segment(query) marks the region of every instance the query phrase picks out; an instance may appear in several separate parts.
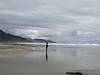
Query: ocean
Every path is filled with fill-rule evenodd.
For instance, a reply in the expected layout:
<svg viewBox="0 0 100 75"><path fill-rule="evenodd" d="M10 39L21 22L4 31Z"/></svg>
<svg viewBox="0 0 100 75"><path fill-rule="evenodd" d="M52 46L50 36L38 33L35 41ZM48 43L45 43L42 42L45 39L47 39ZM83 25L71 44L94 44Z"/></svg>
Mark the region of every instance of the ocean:
<svg viewBox="0 0 100 75"><path fill-rule="evenodd" d="M48 48L48 52L46 54L46 51L45 44L27 43L20 43L18 44L0 44L0 75L42 75L67 75L66 72L71 72L75 71L81 72L85 75L100 75L100 56L100 45L98 44L49 44Z"/></svg>

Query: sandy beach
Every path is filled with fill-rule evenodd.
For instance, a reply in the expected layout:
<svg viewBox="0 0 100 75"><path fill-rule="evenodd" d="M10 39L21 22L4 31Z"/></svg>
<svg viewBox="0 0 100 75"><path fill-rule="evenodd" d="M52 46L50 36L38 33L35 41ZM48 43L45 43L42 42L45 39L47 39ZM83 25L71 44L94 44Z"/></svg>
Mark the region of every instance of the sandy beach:
<svg viewBox="0 0 100 75"><path fill-rule="evenodd" d="M30 46L14 45L4 45L4 47L2 46L0 50L0 74L3 75L67 75L66 72L82 72L83 74L84 75L100 75L100 61L98 59L100 58L99 53L99 49L100 47L78 47L56 46L49 46L48 53L48 60L46 60L45 46Z"/></svg>

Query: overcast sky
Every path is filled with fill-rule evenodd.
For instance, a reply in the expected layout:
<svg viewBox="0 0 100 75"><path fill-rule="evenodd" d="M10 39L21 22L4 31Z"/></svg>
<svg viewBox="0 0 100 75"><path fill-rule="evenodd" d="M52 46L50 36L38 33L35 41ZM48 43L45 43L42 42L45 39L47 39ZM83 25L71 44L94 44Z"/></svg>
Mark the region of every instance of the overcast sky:
<svg viewBox="0 0 100 75"><path fill-rule="evenodd" d="M93 36L99 37L100 33L100 0L0 0L0 28L6 31L7 32L17 35L25 37L36 38L43 38L52 39L58 41L63 39L63 41L66 41L66 37L82 36L89 37L95 37Z"/></svg>

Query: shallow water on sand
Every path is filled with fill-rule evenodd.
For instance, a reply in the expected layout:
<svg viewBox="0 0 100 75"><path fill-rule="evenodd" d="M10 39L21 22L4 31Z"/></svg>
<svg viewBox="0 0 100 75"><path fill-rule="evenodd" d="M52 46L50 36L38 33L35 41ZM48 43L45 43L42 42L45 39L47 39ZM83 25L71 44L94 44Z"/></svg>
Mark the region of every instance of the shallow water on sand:
<svg viewBox="0 0 100 75"><path fill-rule="evenodd" d="M45 45L25 45L27 44L23 45L18 44L20 45L0 45L0 75L33 75L35 71L36 72L60 72L59 75L63 75L68 71L79 71L83 72L87 75L100 75L99 71L100 69L100 46L77 46L59 45L50 45L48 48L48 54L46 55L45 49ZM58 73L54 73L54 75L58 75ZM39 75L39 73L37 74ZM53 75L53 73L51 74ZM36 73L35 75L37 75ZM45 75L44 73L43 75Z"/></svg>

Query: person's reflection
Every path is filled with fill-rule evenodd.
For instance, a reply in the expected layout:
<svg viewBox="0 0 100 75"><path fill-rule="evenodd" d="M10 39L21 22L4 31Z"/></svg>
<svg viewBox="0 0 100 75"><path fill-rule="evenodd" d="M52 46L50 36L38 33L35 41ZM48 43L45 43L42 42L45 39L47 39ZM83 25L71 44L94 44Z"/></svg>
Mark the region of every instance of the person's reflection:
<svg viewBox="0 0 100 75"><path fill-rule="evenodd" d="M48 42L46 42L46 63L48 60Z"/></svg>
<svg viewBox="0 0 100 75"><path fill-rule="evenodd" d="M48 53L46 53L46 63L48 60Z"/></svg>

